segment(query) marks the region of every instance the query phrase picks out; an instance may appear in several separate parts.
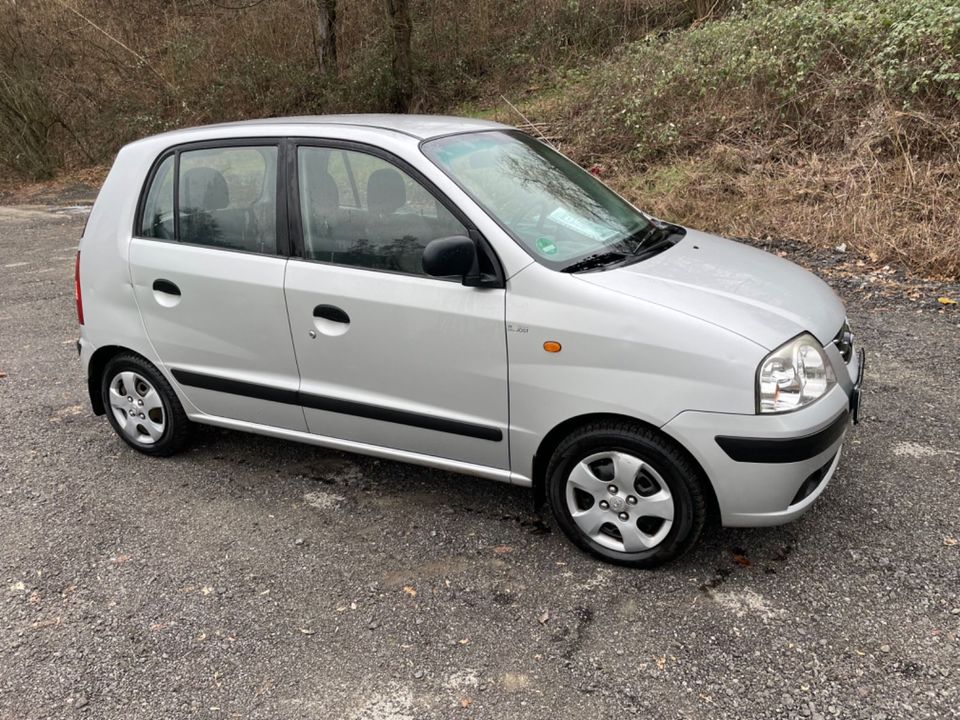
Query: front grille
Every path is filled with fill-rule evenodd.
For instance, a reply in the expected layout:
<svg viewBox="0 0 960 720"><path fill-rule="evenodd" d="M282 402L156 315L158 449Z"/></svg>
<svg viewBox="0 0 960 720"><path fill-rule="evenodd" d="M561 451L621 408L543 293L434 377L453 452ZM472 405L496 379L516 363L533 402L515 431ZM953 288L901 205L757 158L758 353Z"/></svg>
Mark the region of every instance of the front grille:
<svg viewBox="0 0 960 720"><path fill-rule="evenodd" d="M837 347L845 363L849 364L854 355L854 335L848 321L845 321L833 342Z"/></svg>

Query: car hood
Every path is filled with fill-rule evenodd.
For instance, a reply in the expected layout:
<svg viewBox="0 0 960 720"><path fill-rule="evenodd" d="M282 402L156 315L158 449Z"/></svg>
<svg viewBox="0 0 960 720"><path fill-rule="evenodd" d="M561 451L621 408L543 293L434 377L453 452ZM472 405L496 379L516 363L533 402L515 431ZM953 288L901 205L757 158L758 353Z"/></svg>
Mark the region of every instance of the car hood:
<svg viewBox="0 0 960 720"><path fill-rule="evenodd" d="M751 340L770 350L802 332L808 331L824 344L833 340L845 319L845 307L829 286L813 274L786 260L743 244L689 229L683 239L671 248L647 260L603 271L577 273L576 277L589 283L700 318Z"/></svg>

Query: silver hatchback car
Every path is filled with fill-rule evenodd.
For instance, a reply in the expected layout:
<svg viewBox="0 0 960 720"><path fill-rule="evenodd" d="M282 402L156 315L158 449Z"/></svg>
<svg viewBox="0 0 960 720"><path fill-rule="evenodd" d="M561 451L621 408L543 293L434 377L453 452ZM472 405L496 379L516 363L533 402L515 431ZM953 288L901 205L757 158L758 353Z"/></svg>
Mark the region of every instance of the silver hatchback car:
<svg viewBox="0 0 960 720"><path fill-rule="evenodd" d="M517 130L493 122L432 116L350 115L256 121L189 129L146 138L122 148L90 214L77 257L76 294L82 356L94 413L105 414L123 441L147 455L170 455L183 447L195 422L413 463L530 487L538 504L548 503L560 527L581 548L616 564L651 567L690 549L711 514L728 527L774 525L799 517L820 495L835 471L850 420L856 421L863 365L839 299L820 279L784 260L746 246L659 220L637 210L565 156Z"/></svg>

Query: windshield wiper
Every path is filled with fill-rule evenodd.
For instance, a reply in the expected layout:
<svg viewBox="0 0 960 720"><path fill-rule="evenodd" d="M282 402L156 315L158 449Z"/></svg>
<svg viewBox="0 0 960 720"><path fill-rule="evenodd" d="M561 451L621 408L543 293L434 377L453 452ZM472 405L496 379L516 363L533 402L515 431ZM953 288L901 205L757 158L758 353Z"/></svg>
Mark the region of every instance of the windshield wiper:
<svg viewBox="0 0 960 720"><path fill-rule="evenodd" d="M634 234L630 239L637 239L637 244L632 248L632 254L637 255L642 250L651 245L656 245L671 234L670 229L651 223L639 233Z"/></svg>
<svg viewBox="0 0 960 720"><path fill-rule="evenodd" d="M561 272L573 273L605 266L624 260L627 256L621 252L610 252L596 253L563 268Z"/></svg>
<svg viewBox="0 0 960 720"><path fill-rule="evenodd" d="M669 224L662 225L651 223L646 229L631 253L636 256L648 257L661 251L675 244L674 237L684 235L685 231L682 227Z"/></svg>

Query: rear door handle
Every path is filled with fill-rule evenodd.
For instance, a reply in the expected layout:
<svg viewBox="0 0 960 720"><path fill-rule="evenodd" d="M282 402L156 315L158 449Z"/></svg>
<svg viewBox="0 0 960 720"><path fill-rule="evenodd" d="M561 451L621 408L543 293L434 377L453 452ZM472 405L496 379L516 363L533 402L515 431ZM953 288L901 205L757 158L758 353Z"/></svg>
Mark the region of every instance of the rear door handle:
<svg viewBox="0 0 960 720"><path fill-rule="evenodd" d="M167 295L181 296L181 292L178 286L169 280L163 279L157 279L153 282L152 289L156 292L166 293Z"/></svg>
<svg viewBox="0 0 960 720"><path fill-rule="evenodd" d="M323 319L338 323L347 324L351 323L348 315L345 311L338 307L330 305L323 304L315 307L313 313L313 317Z"/></svg>

